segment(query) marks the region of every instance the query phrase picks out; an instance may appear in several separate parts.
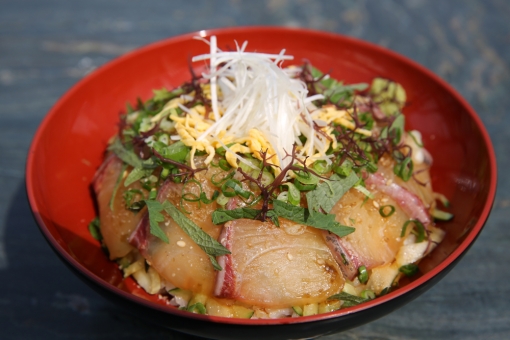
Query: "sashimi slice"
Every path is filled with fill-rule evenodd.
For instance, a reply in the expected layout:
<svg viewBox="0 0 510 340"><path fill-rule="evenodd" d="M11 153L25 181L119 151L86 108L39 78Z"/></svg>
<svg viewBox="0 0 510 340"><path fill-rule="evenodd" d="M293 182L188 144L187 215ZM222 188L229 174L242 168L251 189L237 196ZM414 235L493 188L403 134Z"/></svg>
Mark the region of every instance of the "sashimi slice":
<svg viewBox="0 0 510 340"><path fill-rule="evenodd" d="M336 215L336 220L343 224L355 227L354 232L342 238L326 232L323 233L324 239L334 255L346 278L352 280L358 272L359 266L363 265L369 269L392 262L402 243L400 236L403 224L408 220L408 215L389 197L382 193L374 193L374 199L365 200L365 195L354 189L350 189L332 209L331 213ZM380 206L390 205L394 207L395 211L391 216L383 217L380 213Z"/></svg>
<svg viewBox="0 0 510 340"><path fill-rule="evenodd" d="M375 174L371 174L366 180L365 183L370 191L382 191L393 198L408 215L411 218L417 219L425 225L430 224L431 220L429 212L435 205L435 197L432 188L429 169L431 165L424 162L420 163L414 162L413 175L407 182L393 173L394 161L384 156L378 164L379 168ZM425 148L420 151L426 152Z"/></svg>
<svg viewBox="0 0 510 340"><path fill-rule="evenodd" d="M341 290L344 284L344 280L340 270L329 249L325 244L319 230L282 220L279 228L270 223L253 220L241 219L226 223L219 240L232 254L219 257L219 263L223 266L223 270L218 274L215 291L216 297L235 299L241 302L268 308L274 308L307 304L322 301Z"/></svg>
<svg viewBox="0 0 510 340"><path fill-rule="evenodd" d="M365 182L368 187L372 186L377 190L383 192L397 202L398 206L408 215L410 219L415 219L421 222L422 224L427 225L431 223L431 219L427 209L421 199L417 195L394 182L385 178L381 173L369 174L369 176Z"/></svg>
<svg viewBox="0 0 510 340"><path fill-rule="evenodd" d="M123 168L122 161L112 153L105 160L96 173L93 182L93 188L96 195L100 219L100 224L103 240L109 251L110 257L112 259L120 258L127 255L133 248L128 241L129 237L138 224L143 215L143 212L136 213L126 209L123 194L125 190L123 177L117 185L118 180ZM139 184L135 183L127 187L127 189L140 189ZM112 198L116 185L118 186L115 196Z"/></svg>
<svg viewBox="0 0 510 340"><path fill-rule="evenodd" d="M160 275L165 281L176 287L197 293L212 294L216 274L208 256L180 227L171 217L164 213L165 221L159 224L161 228L168 238L169 244L150 234L150 226L148 216L141 220L137 228L132 234L130 238L131 243L137 248L147 261ZM166 200L192 213L187 216L206 232L216 239L221 231L221 227L214 225L211 220L211 213L217 207L216 203L205 204L180 200L183 194L183 184L178 184L168 179L159 190L157 199L161 202ZM209 197L212 193L207 180L203 177L200 181L203 190ZM200 195L190 186L186 190Z"/></svg>

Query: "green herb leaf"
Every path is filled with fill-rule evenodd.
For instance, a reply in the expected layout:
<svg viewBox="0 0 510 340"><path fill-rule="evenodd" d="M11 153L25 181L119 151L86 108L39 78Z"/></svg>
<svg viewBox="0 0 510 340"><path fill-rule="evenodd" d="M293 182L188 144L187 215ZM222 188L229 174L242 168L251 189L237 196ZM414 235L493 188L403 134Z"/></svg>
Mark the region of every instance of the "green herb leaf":
<svg viewBox="0 0 510 340"><path fill-rule="evenodd" d="M183 162L187 158L190 148L181 141L179 141L170 145L169 146L162 142L157 141L152 144L153 148L162 156L167 159L170 159L177 162Z"/></svg>
<svg viewBox="0 0 510 340"><path fill-rule="evenodd" d="M108 150L114 152L123 162L128 164L136 168L141 168L142 166L142 161L134 152L129 150L125 148L119 138L115 139L113 143L109 145Z"/></svg>
<svg viewBox="0 0 510 340"><path fill-rule="evenodd" d="M165 201L161 204L164 209L181 228L210 258L214 268L217 270L223 269L219 265L214 257L229 254L231 252L204 231L192 221L189 219L171 203L169 201Z"/></svg>
<svg viewBox="0 0 510 340"><path fill-rule="evenodd" d="M369 299L367 299L350 294L345 292L341 292L341 293L336 294L329 297L328 300L340 300L345 302L349 304L348 306L352 306L360 304L369 301ZM342 305L345 306L345 305L346 304Z"/></svg>
<svg viewBox="0 0 510 340"><path fill-rule="evenodd" d="M114 152L123 162L128 164L135 168L150 168L152 169L157 167L157 164L150 158L146 160L140 159L132 150L128 150L117 137L113 143L108 146L108 150Z"/></svg>
<svg viewBox="0 0 510 340"><path fill-rule="evenodd" d="M180 95L184 92L182 88L178 88L172 91L168 91L166 88L162 88L159 90L153 90L154 95L153 100L156 101L168 101Z"/></svg>
<svg viewBox="0 0 510 340"><path fill-rule="evenodd" d="M310 214L309 210L301 207L292 205L282 201L274 200L273 203L273 207L275 214L279 217L285 218L292 221L319 229L327 230L341 237L345 236L355 231L355 228L342 225L335 220L335 215L318 213Z"/></svg>
<svg viewBox="0 0 510 340"><path fill-rule="evenodd" d="M157 237L166 243L169 243L168 237L163 231L159 225L159 223L164 221L164 217L161 213L163 209L163 205L156 200L145 200L148 212L150 226L150 230L151 234Z"/></svg>
<svg viewBox="0 0 510 340"><path fill-rule="evenodd" d="M152 175L153 169L133 168L129 174L124 182L124 187L126 187L139 180L143 178L148 177Z"/></svg>
<svg viewBox="0 0 510 340"><path fill-rule="evenodd" d="M212 214L212 222L217 225L225 223L232 220L240 219L244 218L249 219L255 219L260 212L261 211L257 209L243 208L239 208L231 210L219 209L215 210Z"/></svg>
<svg viewBox="0 0 510 340"><path fill-rule="evenodd" d="M334 81L329 82L329 89L325 90L323 94L327 98L333 103L340 103L345 100L351 100L354 94L354 91L361 91L365 90L368 86L367 84L363 83L348 85L344 85L340 82ZM331 77L328 81L332 79Z"/></svg>
<svg viewBox="0 0 510 340"><path fill-rule="evenodd" d="M318 184L316 189L307 193L306 195L308 204L308 209L313 213L322 211L329 213L334 206L338 201L354 184L358 182L358 176L352 171L345 179L335 174L327 181Z"/></svg>

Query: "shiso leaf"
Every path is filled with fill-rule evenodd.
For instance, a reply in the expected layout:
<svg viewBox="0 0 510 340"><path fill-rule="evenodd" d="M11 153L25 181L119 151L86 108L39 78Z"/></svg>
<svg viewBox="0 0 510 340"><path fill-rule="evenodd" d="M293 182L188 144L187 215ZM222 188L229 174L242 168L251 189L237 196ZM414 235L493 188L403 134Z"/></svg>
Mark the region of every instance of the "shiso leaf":
<svg viewBox="0 0 510 340"><path fill-rule="evenodd" d="M302 224L310 226L315 228L329 231L341 237L345 236L355 231L355 228L346 226L339 223L335 220L335 214L327 214L317 213L311 214L309 210L307 209L289 204L282 201L274 200L273 203L273 209L277 216Z"/></svg>
<svg viewBox="0 0 510 340"><path fill-rule="evenodd" d="M168 201L164 201L161 205L162 207L191 239L208 255L216 270L221 270L221 268L214 257L223 255L230 254L230 251L204 231L197 225L183 214L178 208Z"/></svg>
<svg viewBox="0 0 510 340"><path fill-rule="evenodd" d="M357 183L359 179L355 173L351 172L345 179L335 174L331 176L329 180L319 183L315 189L307 193L306 196L308 204L308 208L312 214L316 212L324 211L325 213L329 213L338 201L353 185Z"/></svg>
<svg viewBox="0 0 510 340"><path fill-rule="evenodd" d="M169 243L168 237L163 231L159 225L159 223L164 221L164 217L161 213L163 209L163 205L159 202L155 200L145 200L146 206L147 206L150 225L150 230L151 234L157 237L166 243Z"/></svg>
<svg viewBox="0 0 510 340"><path fill-rule="evenodd" d="M367 299L360 297L344 292L340 292L340 293L333 295L328 298L328 300L340 300L344 302L343 307L348 307L353 306L369 301L369 299Z"/></svg>

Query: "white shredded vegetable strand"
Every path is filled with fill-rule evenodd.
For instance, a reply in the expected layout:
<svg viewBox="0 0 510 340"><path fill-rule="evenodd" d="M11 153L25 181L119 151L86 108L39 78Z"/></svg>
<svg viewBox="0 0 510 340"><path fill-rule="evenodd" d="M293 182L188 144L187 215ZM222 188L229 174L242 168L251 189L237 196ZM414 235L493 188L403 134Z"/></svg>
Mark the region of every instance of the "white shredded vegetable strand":
<svg viewBox="0 0 510 340"><path fill-rule="evenodd" d="M251 129L258 129L275 150L280 167L286 167L292 158L284 156L291 153L294 145L302 145L299 136L303 135L308 139L299 154L303 156L315 156L315 159L329 159L325 154L325 138L315 131L313 120L309 110L312 101L322 99L322 95L307 97L308 89L304 82L294 77L300 69L296 68L286 69L281 68L281 63L286 60L293 60L293 56L285 55L285 49L278 54L245 52L247 41L240 46L236 43L237 51L222 51L217 48L216 37L212 36L208 43L210 47L210 53L193 57L192 61L210 60L209 72L204 73L203 77L210 80L212 110L216 121L196 139L199 141L207 140L211 143L221 131L238 139L248 135Z"/></svg>

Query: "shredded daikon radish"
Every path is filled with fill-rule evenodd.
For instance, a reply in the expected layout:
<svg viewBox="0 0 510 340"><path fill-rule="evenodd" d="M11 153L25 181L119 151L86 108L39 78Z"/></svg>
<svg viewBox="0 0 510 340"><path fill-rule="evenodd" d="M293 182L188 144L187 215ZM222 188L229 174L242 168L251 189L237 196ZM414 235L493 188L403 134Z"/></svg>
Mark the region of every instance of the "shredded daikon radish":
<svg viewBox="0 0 510 340"><path fill-rule="evenodd" d="M280 66L284 60L292 60L293 56L285 55L285 49L278 54L245 52L247 41L233 52L224 52L217 48L216 37L212 37L208 43L210 47L210 53L193 57L192 61L209 60L210 65L208 73L203 74L203 77L210 80L211 96L211 104L216 122L198 137L197 141L207 140L211 142L223 131L236 138L246 137L251 129L258 129L271 145L277 154L277 165L284 167L290 162L290 158L285 158L287 153L291 153L294 144L303 145L298 137L302 134L307 137L307 142L299 152L300 156L313 156L317 159L329 159L325 154L325 140L314 128L314 124L308 108L313 100L323 99L322 94L307 98L308 90L306 84L302 81L294 77L300 68L290 68L284 69Z"/></svg>

